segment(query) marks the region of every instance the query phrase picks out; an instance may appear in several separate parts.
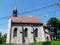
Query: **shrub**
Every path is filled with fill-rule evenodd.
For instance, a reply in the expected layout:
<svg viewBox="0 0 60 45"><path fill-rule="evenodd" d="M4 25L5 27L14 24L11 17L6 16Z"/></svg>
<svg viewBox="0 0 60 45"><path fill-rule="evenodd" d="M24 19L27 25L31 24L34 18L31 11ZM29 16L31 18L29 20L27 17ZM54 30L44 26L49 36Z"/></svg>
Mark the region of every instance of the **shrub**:
<svg viewBox="0 0 60 45"><path fill-rule="evenodd" d="M3 40L3 38L0 38L0 44L4 43Z"/></svg>

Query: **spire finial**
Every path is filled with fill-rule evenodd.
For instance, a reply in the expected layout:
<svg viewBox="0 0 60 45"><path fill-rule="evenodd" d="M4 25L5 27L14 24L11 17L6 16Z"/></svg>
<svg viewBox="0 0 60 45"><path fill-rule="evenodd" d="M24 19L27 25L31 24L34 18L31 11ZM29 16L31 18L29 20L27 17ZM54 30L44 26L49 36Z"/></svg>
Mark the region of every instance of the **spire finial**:
<svg viewBox="0 0 60 45"><path fill-rule="evenodd" d="M17 17L17 9L15 4L13 11L13 17Z"/></svg>
<svg viewBox="0 0 60 45"><path fill-rule="evenodd" d="M14 10L17 10L16 4L14 7Z"/></svg>

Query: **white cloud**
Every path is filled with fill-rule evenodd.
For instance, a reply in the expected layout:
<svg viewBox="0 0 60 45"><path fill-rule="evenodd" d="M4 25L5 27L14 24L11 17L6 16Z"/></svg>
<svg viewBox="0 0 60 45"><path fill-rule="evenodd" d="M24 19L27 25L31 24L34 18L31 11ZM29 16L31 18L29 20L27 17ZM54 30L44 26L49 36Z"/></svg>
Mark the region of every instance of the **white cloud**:
<svg viewBox="0 0 60 45"><path fill-rule="evenodd" d="M27 16L30 17L34 17L31 15Z"/></svg>
<svg viewBox="0 0 60 45"><path fill-rule="evenodd" d="M50 16L48 15L50 14L45 14L46 17Z"/></svg>
<svg viewBox="0 0 60 45"><path fill-rule="evenodd" d="M4 34L7 33L7 29L0 29L0 33L1 31L3 35Z"/></svg>
<svg viewBox="0 0 60 45"><path fill-rule="evenodd" d="M34 17L31 15L26 15L26 16L30 17Z"/></svg>

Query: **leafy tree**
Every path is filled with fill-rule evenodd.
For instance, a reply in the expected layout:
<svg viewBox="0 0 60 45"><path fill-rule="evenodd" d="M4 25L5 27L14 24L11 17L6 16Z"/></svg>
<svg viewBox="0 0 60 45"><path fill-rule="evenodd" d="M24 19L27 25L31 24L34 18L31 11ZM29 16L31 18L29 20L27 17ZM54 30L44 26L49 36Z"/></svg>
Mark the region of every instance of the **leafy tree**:
<svg viewBox="0 0 60 45"><path fill-rule="evenodd" d="M55 17L53 17L49 19L47 23L48 27L49 25L49 30L52 32L54 32L54 34L56 37L57 40L57 31L59 28L59 24L60 24L58 19Z"/></svg>
<svg viewBox="0 0 60 45"><path fill-rule="evenodd" d="M58 25L57 29L58 28L59 31L60 29L60 21L59 21Z"/></svg>
<svg viewBox="0 0 60 45"><path fill-rule="evenodd" d="M0 31L0 44L4 43L3 42L2 33Z"/></svg>
<svg viewBox="0 0 60 45"><path fill-rule="evenodd" d="M1 38L2 34L0 31L0 36Z"/></svg>
<svg viewBox="0 0 60 45"><path fill-rule="evenodd" d="M3 41L5 43L6 43L6 39L7 35L6 33L2 35Z"/></svg>
<svg viewBox="0 0 60 45"><path fill-rule="evenodd" d="M4 42L4 40L1 36L0 40L0 44L3 44Z"/></svg>

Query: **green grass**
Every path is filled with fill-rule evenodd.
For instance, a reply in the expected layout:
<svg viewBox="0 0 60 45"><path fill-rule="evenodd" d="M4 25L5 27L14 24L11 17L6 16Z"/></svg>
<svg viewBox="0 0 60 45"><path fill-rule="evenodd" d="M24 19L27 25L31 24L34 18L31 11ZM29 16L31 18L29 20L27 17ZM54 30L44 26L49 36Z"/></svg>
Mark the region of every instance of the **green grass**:
<svg viewBox="0 0 60 45"><path fill-rule="evenodd" d="M50 41L46 42L41 42L31 43L31 45L60 45L60 41ZM0 44L1 45L14 45L12 44Z"/></svg>
<svg viewBox="0 0 60 45"><path fill-rule="evenodd" d="M14 45L12 44L0 44L1 45Z"/></svg>
<svg viewBox="0 0 60 45"><path fill-rule="evenodd" d="M50 41L46 42L39 42L33 43L30 45L60 45L60 41Z"/></svg>
<svg viewBox="0 0 60 45"><path fill-rule="evenodd" d="M60 45L60 41L51 41L51 45Z"/></svg>
<svg viewBox="0 0 60 45"><path fill-rule="evenodd" d="M37 43L33 43L30 45L42 45L42 42L35 42Z"/></svg>

